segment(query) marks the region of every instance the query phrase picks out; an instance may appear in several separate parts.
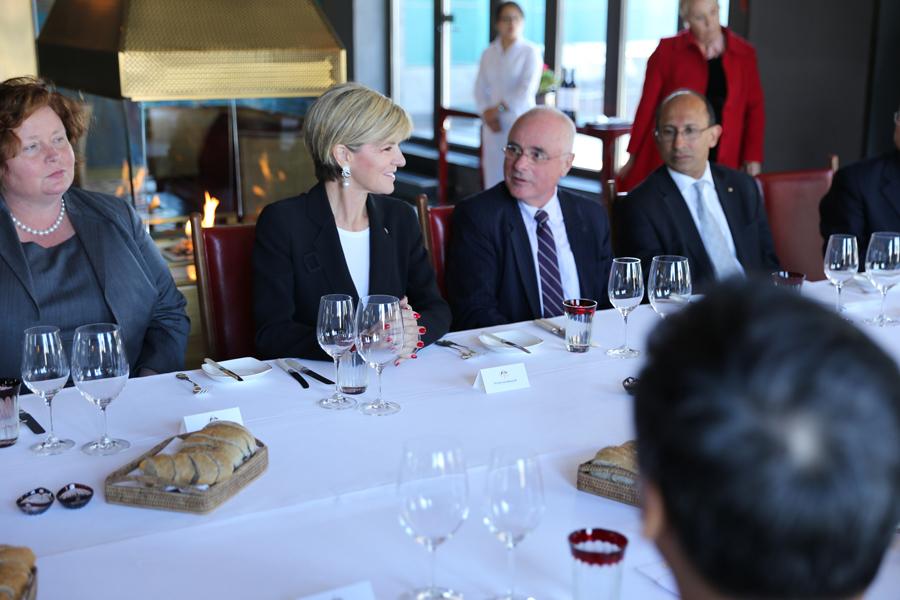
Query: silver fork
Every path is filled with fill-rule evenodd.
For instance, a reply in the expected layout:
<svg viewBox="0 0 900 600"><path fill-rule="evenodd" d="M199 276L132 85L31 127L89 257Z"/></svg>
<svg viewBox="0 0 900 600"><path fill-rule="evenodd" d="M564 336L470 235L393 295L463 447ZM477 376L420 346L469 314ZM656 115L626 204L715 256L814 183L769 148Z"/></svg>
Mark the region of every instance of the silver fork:
<svg viewBox="0 0 900 600"><path fill-rule="evenodd" d="M193 394L198 394L205 393L209 390L206 388L201 386L192 380L187 374L179 372L175 375L177 379L189 382L192 386L192 390Z"/></svg>
<svg viewBox="0 0 900 600"><path fill-rule="evenodd" d="M468 347L450 340L442 339L435 342L438 346L446 347L457 351L462 359L468 359L477 355L477 352Z"/></svg>

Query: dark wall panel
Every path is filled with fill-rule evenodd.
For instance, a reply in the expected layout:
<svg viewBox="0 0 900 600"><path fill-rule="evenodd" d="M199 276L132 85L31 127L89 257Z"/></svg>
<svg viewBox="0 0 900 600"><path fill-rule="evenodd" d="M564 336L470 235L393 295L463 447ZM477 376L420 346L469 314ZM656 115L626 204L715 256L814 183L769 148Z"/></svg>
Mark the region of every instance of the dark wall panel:
<svg viewBox="0 0 900 600"><path fill-rule="evenodd" d="M894 147L892 135L894 127L892 120L892 114L900 108L900 3L896 0L879 0L877 17L877 37L874 45L875 55L873 66L868 131L867 156L873 156L886 152Z"/></svg>

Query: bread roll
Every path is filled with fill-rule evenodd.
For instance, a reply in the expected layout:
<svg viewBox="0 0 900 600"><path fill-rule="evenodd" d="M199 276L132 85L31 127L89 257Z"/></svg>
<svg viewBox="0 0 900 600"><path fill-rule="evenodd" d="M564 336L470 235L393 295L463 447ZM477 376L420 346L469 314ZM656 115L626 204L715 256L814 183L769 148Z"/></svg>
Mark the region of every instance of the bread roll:
<svg viewBox="0 0 900 600"><path fill-rule="evenodd" d="M581 470L588 473L597 478L628 486L636 486L639 474L637 459L636 444L632 441L628 441L619 446L612 446L601 449L590 462L582 466Z"/></svg>
<svg viewBox="0 0 900 600"><path fill-rule="evenodd" d="M30 578L35 562L35 556L29 548L0 545L0 600L18 600L23 594Z"/></svg>

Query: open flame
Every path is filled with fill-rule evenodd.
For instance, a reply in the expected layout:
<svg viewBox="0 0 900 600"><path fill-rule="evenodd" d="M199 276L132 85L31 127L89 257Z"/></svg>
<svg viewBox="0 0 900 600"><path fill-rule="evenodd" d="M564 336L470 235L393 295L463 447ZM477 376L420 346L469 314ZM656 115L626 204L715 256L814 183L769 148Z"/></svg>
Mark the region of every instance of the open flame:
<svg viewBox="0 0 900 600"><path fill-rule="evenodd" d="M203 208L203 216L201 222L201 227L206 228L213 227L215 224L215 218L216 210L220 202L220 200L210 195L208 191L204 192L205 198ZM192 227L189 219L185 224L184 231L189 244L191 243Z"/></svg>
<svg viewBox="0 0 900 600"><path fill-rule="evenodd" d="M117 186L114 195L121 197L131 193L127 183L128 179L129 169L127 160L123 160L121 170L121 183ZM143 189L143 185L146 174L146 168L142 166L137 169L134 173L132 180L133 189L139 191Z"/></svg>

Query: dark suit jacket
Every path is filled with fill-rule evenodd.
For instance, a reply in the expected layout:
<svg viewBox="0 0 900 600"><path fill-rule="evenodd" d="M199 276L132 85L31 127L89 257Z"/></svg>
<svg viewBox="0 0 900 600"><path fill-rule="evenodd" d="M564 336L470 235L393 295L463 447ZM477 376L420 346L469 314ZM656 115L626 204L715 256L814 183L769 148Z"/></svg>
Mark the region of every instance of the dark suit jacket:
<svg viewBox="0 0 900 600"><path fill-rule="evenodd" d="M841 169L836 173L829 191L820 203L820 229L826 245L830 235L837 233L851 234L857 237L861 262L865 261L865 254L872 233L878 231L900 231L900 151L895 151L876 158L859 162Z"/></svg>
<svg viewBox="0 0 900 600"><path fill-rule="evenodd" d="M694 291L701 291L715 280L715 272L686 203L664 165L656 170L639 186L625 197L615 203L614 216L617 238L617 255L640 257L646 279L653 256L658 255L685 255L689 260ZM745 174L713 163L711 167L714 184L733 238L738 260L748 274L778 270L779 266L759 189L753 179Z"/></svg>
<svg viewBox="0 0 900 600"><path fill-rule="evenodd" d="M276 202L266 207L258 218L253 258L254 280L253 287L257 350L263 358L294 357L329 359L317 344L316 328L319 300L324 294L341 293L352 296L356 305L359 299L346 262L333 214L321 182L305 194ZM420 314L419 324L427 328L422 340L428 344L440 338L450 328L450 309L438 292L433 269L423 245L421 231L412 207L399 200L370 194L366 203L370 232L369 294L387 294L401 298L407 295L410 306Z"/></svg>
<svg viewBox="0 0 900 600"><path fill-rule="evenodd" d="M454 317L454 328L467 329L540 318L540 301L532 251L517 200L511 196L504 182L458 203L453 212L452 236L447 264L447 289ZM611 261L610 234L607 216L602 204L560 189L558 195L569 241L576 262L581 296L608 305L607 285Z"/></svg>
<svg viewBox="0 0 900 600"><path fill-rule="evenodd" d="M64 195L68 215L101 287L106 302L120 329L132 376L144 367L162 373L182 369L190 324L185 309L186 301L175 285L169 269L140 219L128 202L121 199L72 187ZM7 354L0 346L0 375L14 375L19 372L21 335L24 329L39 324L53 325L41 322L41 310L35 299L31 272L5 202L0 201L0 314L3 320L0 332L6 332L2 337L16 352Z"/></svg>

